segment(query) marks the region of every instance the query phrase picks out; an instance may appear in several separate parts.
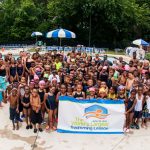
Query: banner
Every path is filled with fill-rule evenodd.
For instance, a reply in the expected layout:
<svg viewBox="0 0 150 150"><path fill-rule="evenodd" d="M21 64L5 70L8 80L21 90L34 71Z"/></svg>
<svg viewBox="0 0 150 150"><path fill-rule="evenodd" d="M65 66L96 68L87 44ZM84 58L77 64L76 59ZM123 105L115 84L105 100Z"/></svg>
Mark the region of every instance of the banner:
<svg viewBox="0 0 150 150"><path fill-rule="evenodd" d="M101 99L85 100L78 100L74 98L66 96L63 96L59 98L58 123L58 132L71 133L76 133L105 134L119 134L123 133L123 129L125 118L125 114L124 116L125 109L124 102L121 100L105 100Z"/></svg>

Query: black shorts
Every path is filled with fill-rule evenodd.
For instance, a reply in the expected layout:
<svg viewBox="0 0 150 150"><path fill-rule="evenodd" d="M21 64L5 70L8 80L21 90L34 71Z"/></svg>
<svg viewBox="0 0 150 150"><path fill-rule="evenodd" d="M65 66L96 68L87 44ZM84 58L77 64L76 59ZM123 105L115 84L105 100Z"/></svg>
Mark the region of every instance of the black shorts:
<svg viewBox="0 0 150 150"><path fill-rule="evenodd" d="M141 118L142 116L142 111L134 111L134 118Z"/></svg>
<svg viewBox="0 0 150 150"><path fill-rule="evenodd" d="M17 120L18 122L19 118L19 113L16 112L16 108L10 108L10 120L15 121L13 120Z"/></svg>
<svg viewBox="0 0 150 150"><path fill-rule="evenodd" d="M41 124L42 122L42 115L40 110L37 114L34 110L31 110L31 122L34 124Z"/></svg>
<svg viewBox="0 0 150 150"><path fill-rule="evenodd" d="M25 107L27 106L23 106L23 109L30 109L31 107L32 106Z"/></svg>

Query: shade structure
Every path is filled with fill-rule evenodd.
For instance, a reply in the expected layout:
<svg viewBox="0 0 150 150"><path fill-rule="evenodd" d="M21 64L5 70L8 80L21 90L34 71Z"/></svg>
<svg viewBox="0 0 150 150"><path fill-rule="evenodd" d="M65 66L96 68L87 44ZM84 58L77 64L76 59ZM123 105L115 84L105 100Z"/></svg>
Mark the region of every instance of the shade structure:
<svg viewBox="0 0 150 150"><path fill-rule="evenodd" d="M60 28L62 29L58 29L48 32L46 36L48 38L60 38L60 47L61 45L61 39L64 38L76 38L76 37L75 33L72 32L68 30L64 29Z"/></svg>
<svg viewBox="0 0 150 150"><path fill-rule="evenodd" d="M149 43L145 41L142 39L136 39L138 40L134 40L132 43L139 46L140 45L145 46L149 46Z"/></svg>
<svg viewBox="0 0 150 150"><path fill-rule="evenodd" d="M37 38L38 36L42 36L43 34L40 32L34 32L30 35L33 37L36 37L36 44L37 42Z"/></svg>
<svg viewBox="0 0 150 150"><path fill-rule="evenodd" d="M30 35L33 37L36 36L40 36L44 35L40 32L34 32Z"/></svg>

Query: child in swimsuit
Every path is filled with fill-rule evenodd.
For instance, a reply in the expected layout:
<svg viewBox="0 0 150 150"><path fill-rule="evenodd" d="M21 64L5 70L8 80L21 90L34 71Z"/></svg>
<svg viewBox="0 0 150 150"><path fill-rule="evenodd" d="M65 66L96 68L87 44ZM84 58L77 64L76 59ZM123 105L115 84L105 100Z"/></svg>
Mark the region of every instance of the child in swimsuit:
<svg viewBox="0 0 150 150"><path fill-rule="evenodd" d="M50 92L45 94L44 100L45 104L45 107L48 113L48 127L47 125L46 129L55 130L56 130L56 127L54 125L54 121L53 120L57 119L54 117L56 117L54 112L56 109L57 108L56 103L56 96L54 95L55 91L55 87L51 87L50 90Z"/></svg>
<svg viewBox="0 0 150 150"><path fill-rule="evenodd" d="M101 88L99 89L98 98L105 99L107 98L107 93L105 89L103 88Z"/></svg>
<svg viewBox="0 0 150 150"><path fill-rule="evenodd" d="M41 104L40 97L38 93L38 90L34 88L31 95L30 96L31 113L31 121L34 127L34 133L37 133L37 126L36 126L38 123L38 129L41 133L43 131L41 127L42 119L41 108Z"/></svg>
<svg viewBox="0 0 150 150"><path fill-rule="evenodd" d="M117 98L117 96L115 92L115 88L113 87L112 86L109 90L109 92L107 98L112 100L116 100Z"/></svg>
<svg viewBox="0 0 150 150"><path fill-rule="evenodd" d="M76 91L73 92L73 97L79 99L85 99L85 93L82 91L83 89L82 85L78 84L76 87Z"/></svg>
<svg viewBox="0 0 150 150"><path fill-rule="evenodd" d="M136 98L137 102L134 109L135 110L134 113L134 124L137 130L138 128L139 130L139 120L142 116L142 112L144 99L143 91L143 87L138 87L138 91L136 95Z"/></svg>
<svg viewBox="0 0 150 150"><path fill-rule="evenodd" d="M125 100L126 99L125 88L123 87L119 89L117 98L123 100Z"/></svg>
<svg viewBox="0 0 150 150"><path fill-rule="evenodd" d="M73 91L72 87L69 85L68 84L67 91L67 95L72 97Z"/></svg>
<svg viewBox="0 0 150 150"><path fill-rule="evenodd" d="M134 112L134 108L137 102L136 97L136 90L132 90L131 93L130 98L126 99L125 103L126 107L126 113L125 111L126 117L126 124L124 130L125 132L129 132L130 130L129 131L130 127L133 128L133 120Z"/></svg>
<svg viewBox="0 0 150 150"><path fill-rule="evenodd" d="M87 99L91 100L89 99L95 99L96 97L95 89L96 88L93 87L89 88L89 95L85 98Z"/></svg>
<svg viewBox="0 0 150 150"><path fill-rule="evenodd" d="M19 103L18 96L18 92L16 88L13 88L11 92L11 96L10 94L7 99L10 103L10 119L12 122L13 126L13 130L16 130L14 129L18 130L19 128L19 122L18 124L19 116ZM18 126L15 126L15 122L17 125Z"/></svg>
<svg viewBox="0 0 150 150"><path fill-rule="evenodd" d="M26 124L27 124L26 129L30 129L28 128L32 129L32 126L30 120L31 122L30 115L31 111L30 100L30 90L28 86L25 86L25 93L22 99L22 102L21 102L23 106L23 111L25 116Z"/></svg>
<svg viewBox="0 0 150 150"><path fill-rule="evenodd" d="M43 121L44 121L45 113L45 106L44 102L45 90L45 81L43 80L42 79L39 83L39 88L38 93L40 97L41 103L41 109Z"/></svg>

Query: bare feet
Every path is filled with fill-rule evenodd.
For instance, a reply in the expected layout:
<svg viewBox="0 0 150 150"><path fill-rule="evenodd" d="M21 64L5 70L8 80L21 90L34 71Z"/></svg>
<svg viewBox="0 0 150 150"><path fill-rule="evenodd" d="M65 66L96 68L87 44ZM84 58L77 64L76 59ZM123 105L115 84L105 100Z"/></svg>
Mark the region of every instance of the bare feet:
<svg viewBox="0 0 150 150"><path fill-rule="evenodd" d="M47 125L45 129L48 130L51 128L48 126Z"/></svg>
<svg viewBox="0 0 150 150"><path fill-rule="evenodd" d="M19 125L17 125L16 130L19 130Z"/></svg>
<svg viewBox="0 0 150 150"><path fill-rule="evenodd" d="M57 129L54 125L53 128L54 131L57 130Z"/></svg>

